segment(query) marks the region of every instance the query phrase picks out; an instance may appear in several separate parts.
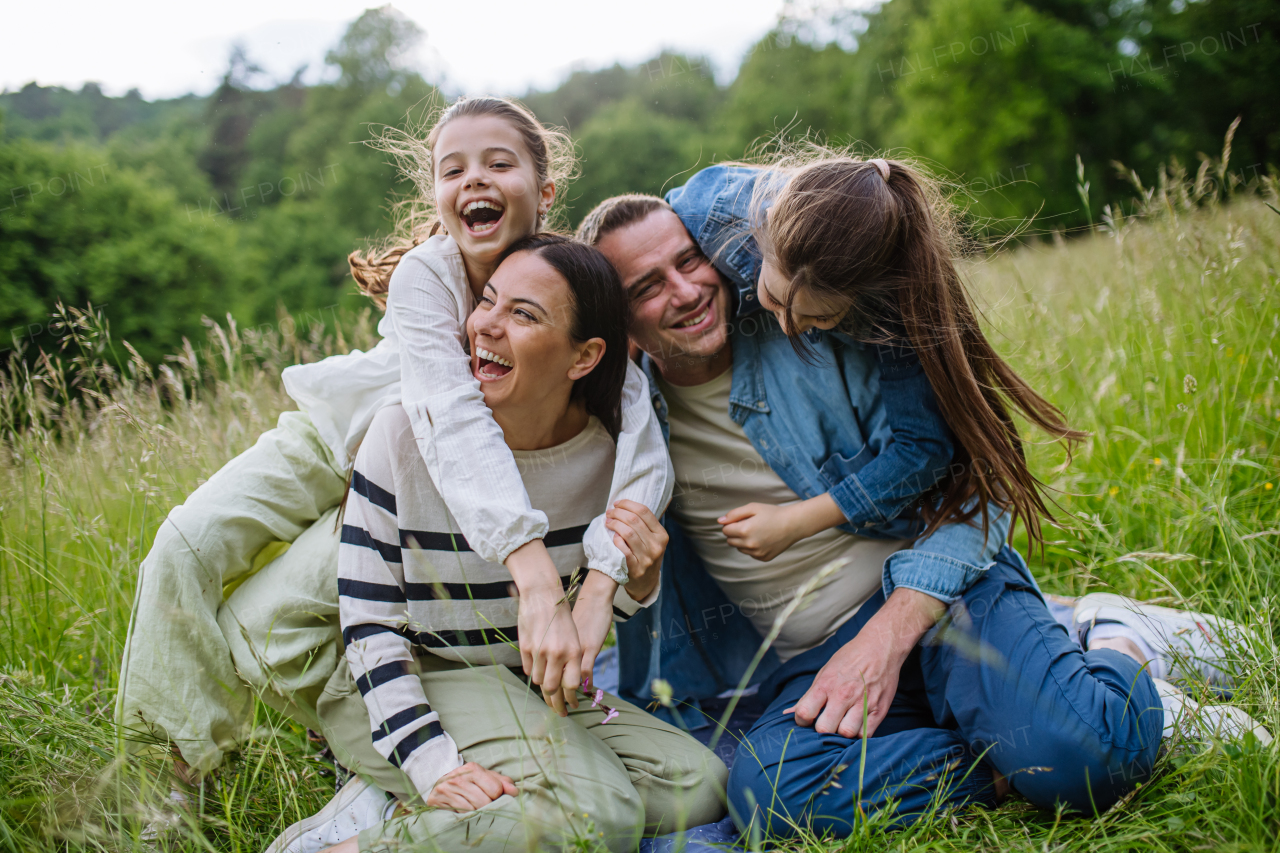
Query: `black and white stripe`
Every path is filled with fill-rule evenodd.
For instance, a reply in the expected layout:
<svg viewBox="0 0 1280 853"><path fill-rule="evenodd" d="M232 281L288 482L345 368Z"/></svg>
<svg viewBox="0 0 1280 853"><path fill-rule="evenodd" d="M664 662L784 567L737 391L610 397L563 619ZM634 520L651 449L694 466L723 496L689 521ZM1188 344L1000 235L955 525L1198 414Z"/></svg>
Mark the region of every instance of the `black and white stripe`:
<svg viewBox="0 0 1280 853"><path fill-rule="evenodd" d="M477 665L520 666L517 601L509 571L501 564L486 562L470 548L429 476L403 408L391 406L377 415L357 456L342 527L338 579L342 634L352 675L368 709L374 747L393 764L403 768L425 796L441 775L462 764L456 747L426 699L414 655L430 654ZM566 588L585 573L583 538L590 522L606 503L613 460L608 434L600 430L605 443L593 440L581 445L581 454L555 465L541 463L524 475L531 503L546 512L550 529L543 540ZM581 495L565 493L571 482ZM537 502L542 495L550 495L543 507Z"/></svg>

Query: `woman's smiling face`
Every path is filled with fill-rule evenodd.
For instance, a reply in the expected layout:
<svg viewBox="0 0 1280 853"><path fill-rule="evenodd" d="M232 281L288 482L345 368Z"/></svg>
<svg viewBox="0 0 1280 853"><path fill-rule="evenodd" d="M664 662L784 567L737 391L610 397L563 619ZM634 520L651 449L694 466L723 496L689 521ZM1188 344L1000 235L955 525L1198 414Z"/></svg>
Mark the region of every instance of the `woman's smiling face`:
<svg viewBox="0 0 1280 853"><path fill-rule="evenodd" d="M548 210L554 198L554 184L539 182L533 159L520 132L508 121L500 117L481 115L453 119L442 128L433 150L434 180L437 210L448 232L458 243L466 256L490 261L514 241L537 230L539 216Z"/></svg>
<svg viewBox="0 0 1280 853"><path fill-rule="evenodd" d="M566 406L574 381L590 373L604 352L603 340L596 338L577 344L571 334L575 318L572 293L565 279L533 251L521 251L505 259L485 286L475 311L467 318L467 330L472 352L472 373L480 382L486 404L496 413L546 405Z"/></svg>

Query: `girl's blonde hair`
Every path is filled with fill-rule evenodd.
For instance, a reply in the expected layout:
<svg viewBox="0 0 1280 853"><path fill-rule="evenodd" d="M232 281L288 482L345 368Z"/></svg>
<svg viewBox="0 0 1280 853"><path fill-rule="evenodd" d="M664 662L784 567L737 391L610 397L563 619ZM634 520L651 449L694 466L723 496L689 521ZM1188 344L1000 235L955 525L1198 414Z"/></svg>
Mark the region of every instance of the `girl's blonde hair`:
<svg viewBox="0 0 1280 853"><path fill-rule="evenodd" d="M384 309L391 276L403 255L437 232L441 224L435 205L434 168L433 151L443 128L455 118L493 116L505 119L520 133L531 156L539 184L555 182L557 202L539 226L539 230L558 224L566 187L575 174L577 158L572 141L563 130L542 125L528 108L513 99L482 96L460 98L449 106L438 110L422 124L405 130L386 128L369 144L393 157L403 176L412 182L416 192L413 197L397 205L397 225L391 236L374 248L354 251L348 257L351 273L361 291Z"/></svg>
<svg viewBox="0 0 1280 853"><path fill-rule="evenodd" d="M881 358L893 359L903 346L915 350L936 396L944 419L958 440L955 463L935 490L942 498L921 504L931 531L945 521L970 520L981 513L985 530L989 504L1008 510L1025 524L1032 541L1040 540L1040 517L1051 517L1043 494L1044 486L1030 471L1011 409L1065 444L1069 454L1074 443L1088 436L1068 426L1061 411L1042 397L1001 358L985 338L956 263L963 248L959 213L943 192L942 184L924 169L902 159L870 159L810 144L775 157L753 191L750 226L762 252L791 285L782 298L787 316L801 288L826 303L848 305L846 329L859 339L880 345Z"/></svg>

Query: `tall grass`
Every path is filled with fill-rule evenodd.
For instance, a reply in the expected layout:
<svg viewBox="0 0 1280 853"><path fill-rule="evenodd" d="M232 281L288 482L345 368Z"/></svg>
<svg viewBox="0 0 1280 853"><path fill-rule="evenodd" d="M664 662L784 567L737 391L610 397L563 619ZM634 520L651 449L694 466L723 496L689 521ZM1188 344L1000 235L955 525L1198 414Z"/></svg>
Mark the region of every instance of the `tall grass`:
<svg viewBox="0 0 1280 853"><path fill-rule="evenodd" d="M66 311L67 348L35 362L13 357L0 379L0 509L0 849L19 851L90 850L260 850L283 826L319 807L334 789L303 730L260 707L256 737L198 790L188 808L172 809L164 762L122 759L110 721L115 685L139 564L164 513L290 408L278 379L282 366L372 343L371 316L301 335L291 322L249 332L210 322L208 338L154 371L110 336L96 313ZM1179 190L1193 181L1185 177L1145 196L1147 217L1126 220L1107 210L1098 233L1078 240L1020 248L975 265L971 274L999 350L1092 436L1069 468L1048 440L1032 448L1037 469L1056 490L1063 512L1044 553L1029 555L1046 591L1074 595L1099 588L1205 610L1246 623L1269 642L1276 637L1280 527L1280 217L1254 195L1224 206ZM1045 813L1015 800L992 812L934 816L905 831L885 835L874 817L842 842L802 835L782 848L821 850L1272 850L1280 833L1280 751L1255 744L1202 751L1177 748L1159 762L1155 778L1107 814L1093 818ZM1274 652L1265 645L1247 669L1234 699L1273 730L1280 730L1280 677ZM178 830L148 841L145 826L166 814Z"/></svg>
<svg viewBox="0 0 1280 853"><path fill-rule="evenodd" d="M111 721L118 668L131 610L138 567L165 513L229 459L248 447L291 405L278 380L283 366L371 345L375 339L371 315L350 318L333 332L316 323L305 329L285 315L273 327L244 330L210 321L208 339L202 347L190 345L155 372L122 342L113 342L101 314L90 310L64 310L55 318L67 346L31 362L19 351L0 376L0 468L4 486L0 498L0 849L23 851L90 849L260 850L287 824L316 810L333 792L333 772L314 760L304 730L259 707L261 722L253 741L196 794L190 809L172 809L165 764L122 760ZM179 820L179 826L153 843L140 836L156 820Z"/></svg>

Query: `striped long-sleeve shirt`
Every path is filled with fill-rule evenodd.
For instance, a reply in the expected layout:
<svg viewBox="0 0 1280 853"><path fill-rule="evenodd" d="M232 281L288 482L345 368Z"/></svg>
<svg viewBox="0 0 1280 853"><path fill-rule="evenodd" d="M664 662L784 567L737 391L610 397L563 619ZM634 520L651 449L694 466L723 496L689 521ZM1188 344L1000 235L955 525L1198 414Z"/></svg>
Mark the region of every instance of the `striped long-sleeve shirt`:
<svg viewBox="0 0 1280 853"><path fill-rule="evenodd" d="M414 654L428 653L477 665L519 666L517 604L509 571L502 564L486 562L470 549L429 476L404 408L394 405L378 412L357 455L343 525L339 562L340 618L348 663L368 709L374 745L392 764L402 768L425 798L441 775L463 764L456 746L429 705L414 665ZM614 463L614 442L596 419L572 440L548 450L513 452L532 503L548 516L549 530L544 542L566 585L585 563L583 537L589 524L606 507ZM639 607L619 588L614 615L624 619Z"/></svg>

